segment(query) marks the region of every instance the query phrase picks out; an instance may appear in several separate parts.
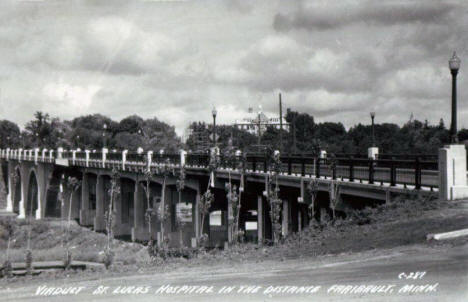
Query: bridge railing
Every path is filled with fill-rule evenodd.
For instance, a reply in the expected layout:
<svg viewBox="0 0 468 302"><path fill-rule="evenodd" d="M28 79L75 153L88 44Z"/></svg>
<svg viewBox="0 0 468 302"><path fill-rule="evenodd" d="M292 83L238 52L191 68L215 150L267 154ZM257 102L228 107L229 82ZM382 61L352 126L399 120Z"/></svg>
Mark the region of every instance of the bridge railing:
<svg viewBox="0 0 468 302"><path fill-rule="evenodd" d="M175 153L162 153L162 154L158 152L159 153L153 153L152 160L153 163L160 164L167 163L168 160L171 164L180 164L180 155Z"/></svg>
<svg viewBox="0 0 468 302"><path fill-rule="evenodd" d="M97 152L91 152L89 158L90 160L94 161L98 161L102 160L102 152L95 151Z"/></svg>
<svg viewBox="0 0 468 302"><path fill-rule="evenodd" d="M122 152L112 152L114 151L107 153L106 158L108 161L117 162L121 162L122 160Z"/></svg>
<svg viewBox="0 0 468 302"><path fill-rule="evenodd" d="M140 164L140 165L145 163L147 154L143 153L133 152L128 152L127 155L127 159L126 157L127 164L131 165Z"/></svg>
<svg viewBox="0 0 468 302"><path fill-rule="evenodd" d="M210 157L208 154L204 153L188 153L186 157L186 165L191 166L203 167L207 167L209 165Z"/></svg>

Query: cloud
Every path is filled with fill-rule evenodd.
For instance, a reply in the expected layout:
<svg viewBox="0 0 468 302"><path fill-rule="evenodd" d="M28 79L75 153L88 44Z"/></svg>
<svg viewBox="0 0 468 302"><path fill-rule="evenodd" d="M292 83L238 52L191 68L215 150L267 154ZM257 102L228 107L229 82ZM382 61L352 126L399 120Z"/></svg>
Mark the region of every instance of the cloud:
<svg viewBox="0 0 468 302"><path fill-rule="evenodd" d="M345 4L347 2L312 2L307 5L303 3L299 9L290 14L279 13L275 15L274 23L274 28L279 31L287 31L293 29L320 30L331 30L341 28L358 23L362 23L372 26L389 26L398 24L431 23L435 22L439 23L444 21L455 7L454 5L431 1L424 2L419 1L407 2L393 2L357 1Z"/></svg>
<svg viewBox="0 0 468 302"><path fill-rule="evenodd" d="M368 120L368 111L376 111L379 121L405 123L412 110L416 118L426 118L435 123L442 117L449 122L450 80L446 62L455 48L463 60L459 78L459 110L461 123L468 119L468 108L463 100L468 98L463 62L468 56L468 40L465 34L468 22L465 16L468 6L461 1L442 2L434 1L391 2L359 1L332 2L327 1L248 1L178 1L98 2L94 1L26 3L0 2L0 55L2 66L0 70L0 107L3 117L23 125L32 118L34 111L41 110L68 120L82 114L100 113L118 119L134 114L147 118L156 117L175 126L180 135L190 121L201 120L211 122L211 107L217 106L219 123L230 123L246 114L248 107L262 105L268 115L277 115L278 93L282 91L284 107L312 114L317 120L341 122L348 127L355 123Z"/></svg>

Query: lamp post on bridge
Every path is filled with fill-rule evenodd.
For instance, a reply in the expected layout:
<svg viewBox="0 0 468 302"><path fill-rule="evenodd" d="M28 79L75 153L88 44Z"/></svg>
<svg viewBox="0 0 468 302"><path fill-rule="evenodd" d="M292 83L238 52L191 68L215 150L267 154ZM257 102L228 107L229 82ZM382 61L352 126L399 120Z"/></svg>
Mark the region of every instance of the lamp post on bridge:
<svg viewBox="0 0 468 302"><path fill-rule="evenodd" d="M454 144L458 143L457 128L457 83L456 85L458 71L460 67L461 60L457 56L455 51L452 57L449 61L449 67L451 72L452 78L452 107L451 126L450 130L451 138L450 143Z"/></svg>
<svg viewBox="0 0 468 302"><path fill-rule="evenodd" d="M452 118L450 130L450 145L447 145L439 149L438 168L439 166L439 198L442 200L455 200L468 198L466 151L465 144L458 144L457 129L457 97L456 76L457 76L461 61L454 52L452 57L448 62L452 77Z"/></svg>
<svg viewBox="0 0 468 302"><path fill-rule="evenodd" d="M104 123L103 128L103 148L106 148L106 137L107 125L108 124Z"/></svg>
<svg viewBox="0 0 468 302"><path fill-rule="evenodd" d="M373 160L377 159L379 151L375 144L374 121L376 113L374 112L370 112L371 122L371 147L368 148L368 158Z"/></svg>
<svg viewBox="0 0 468 302"><path fill-rule="evenodd" d="M374 124L375 112L370 112L371 122L371 128L372 136L371 147L375 147L375 139Z"/></svg>
<svg viewBox="0 0 468 302"><path fill-rule="evenodd" d="M212 111L213 121L213 143L215 148L217 144L216 138L217 140L216 133L216 121L217 111L215 107L214 106Z"/></svg>

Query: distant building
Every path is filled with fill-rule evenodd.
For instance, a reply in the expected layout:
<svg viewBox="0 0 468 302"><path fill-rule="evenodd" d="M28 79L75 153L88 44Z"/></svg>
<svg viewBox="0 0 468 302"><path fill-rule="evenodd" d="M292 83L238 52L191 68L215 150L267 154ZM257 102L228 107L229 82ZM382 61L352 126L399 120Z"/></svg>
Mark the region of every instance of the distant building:
<svg viewBox="0 0 468 302"><path fill-rule="evenodd" d="M236 128L247 131L252 134L258 135L259 131L259 126L261 133L265 132L268 127L273 127L279 130L281 127L280 117L267 117L265 113L264 114L260 105L257 112L253 112L253 108L250 107L248 111L248 115L241 120L236 120L235 123ZM282 118L283 130L290 132L289 131L289 124L283 116Z"/></svg>

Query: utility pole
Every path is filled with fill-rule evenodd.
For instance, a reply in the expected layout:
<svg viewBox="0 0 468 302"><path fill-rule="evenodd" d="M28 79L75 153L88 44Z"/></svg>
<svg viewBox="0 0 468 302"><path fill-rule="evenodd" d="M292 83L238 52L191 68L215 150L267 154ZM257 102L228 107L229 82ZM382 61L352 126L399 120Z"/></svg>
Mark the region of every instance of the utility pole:
<svg viewBox="0 0 468 302"><path fill-rule="evenodd" d="M282 112L282 102L281 93L279 93L279 109L280 127L280 144L279 149L281 153L282 151L283 144L282 135L283 129Z"/></svg>
<svg viewBox="0 0 468 302"><path fill-rule="evenodd" d="M296 115L294 112L293 117L293 151L294 149L293 153L295 154L297 153L296 136Z"/></svg>

